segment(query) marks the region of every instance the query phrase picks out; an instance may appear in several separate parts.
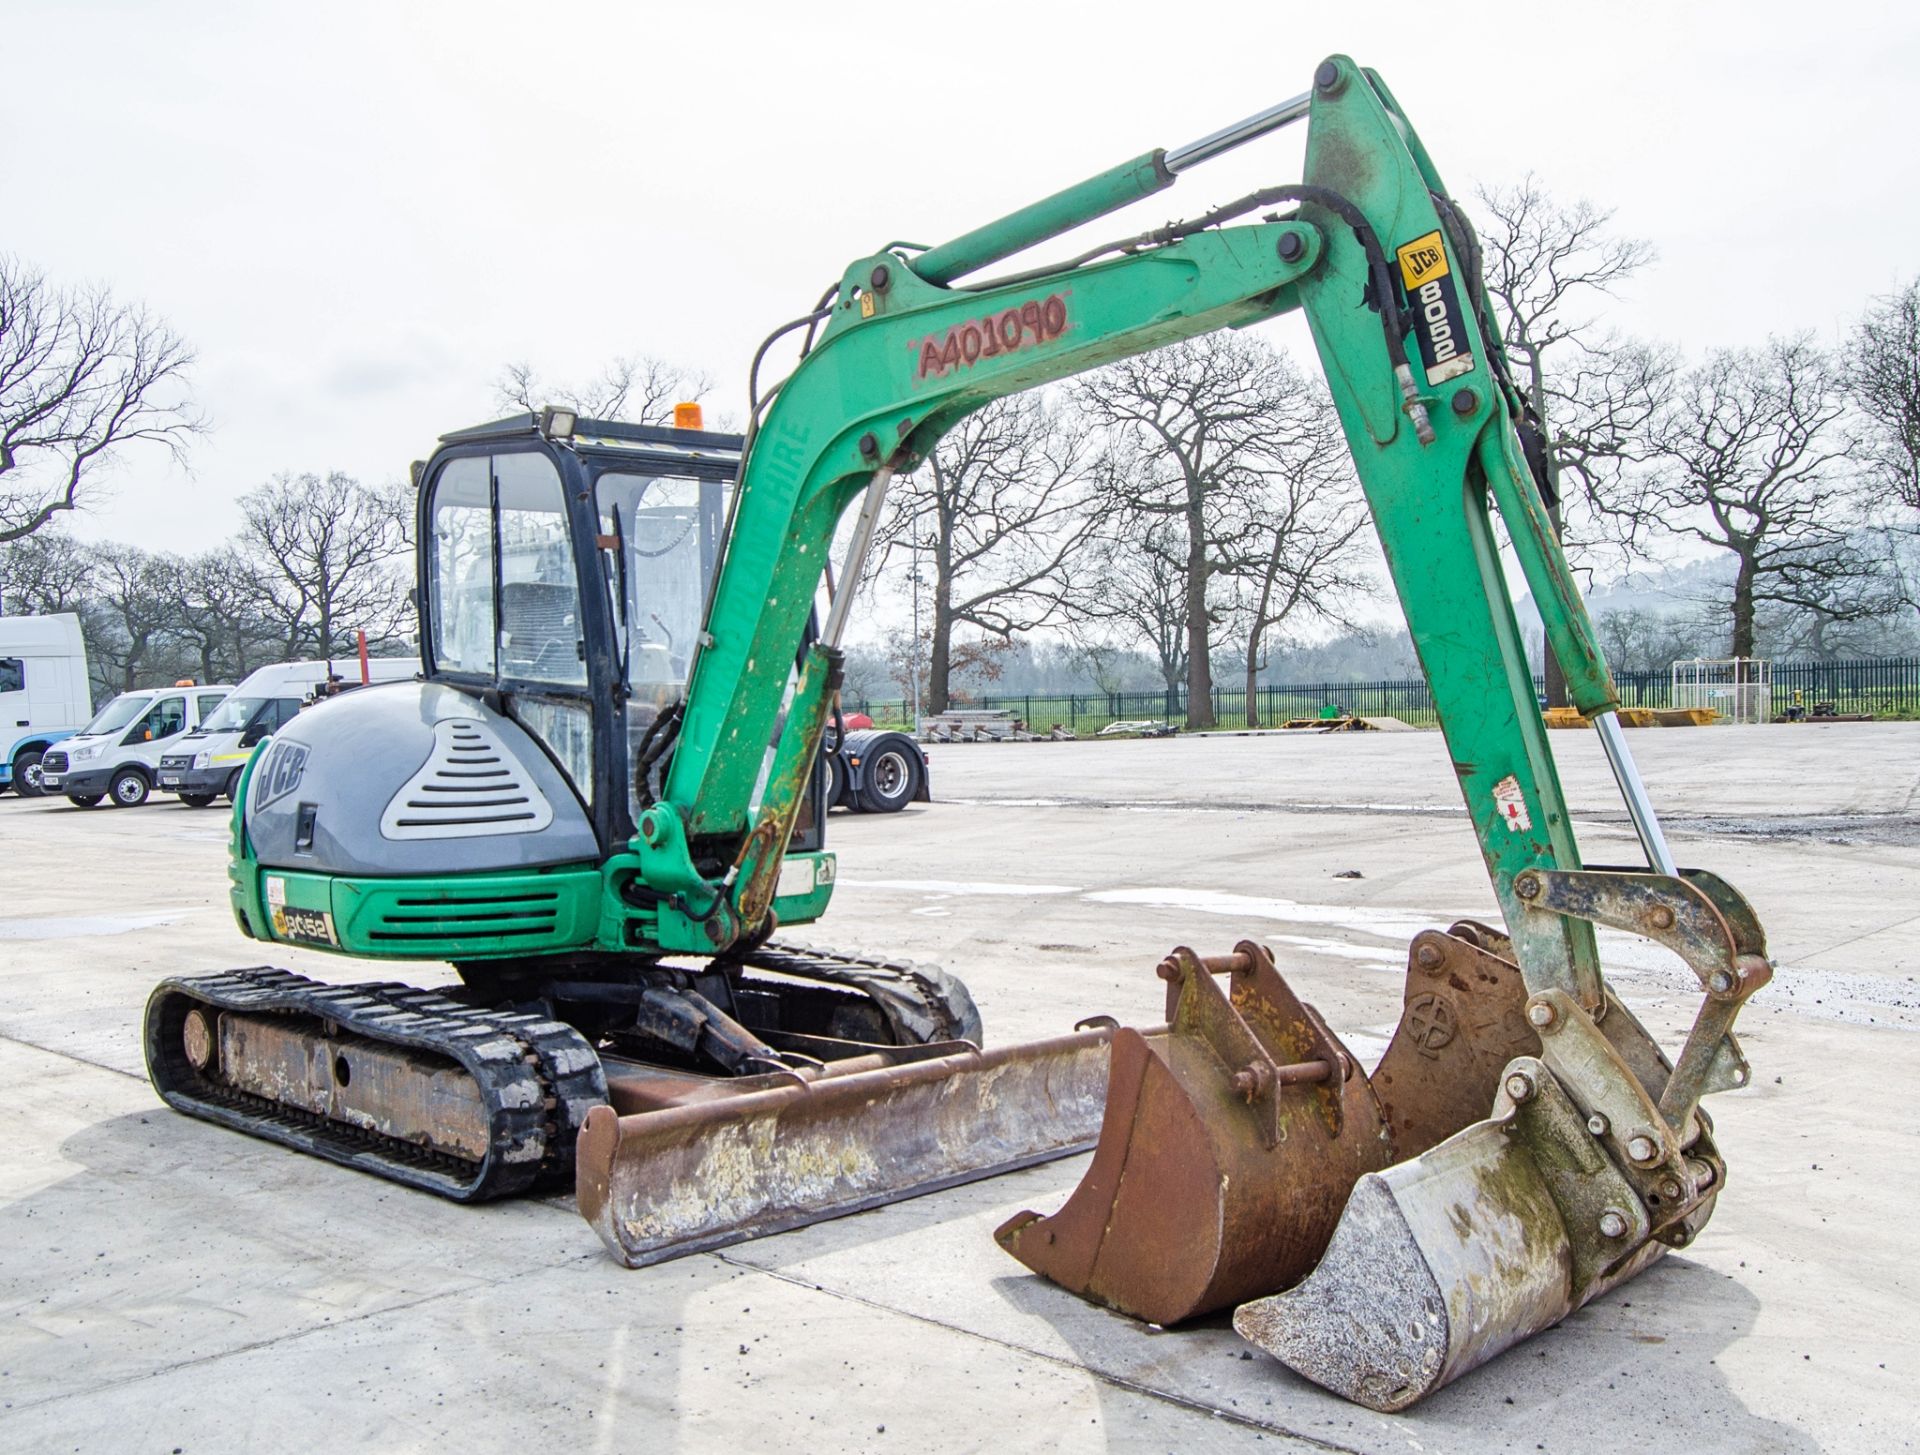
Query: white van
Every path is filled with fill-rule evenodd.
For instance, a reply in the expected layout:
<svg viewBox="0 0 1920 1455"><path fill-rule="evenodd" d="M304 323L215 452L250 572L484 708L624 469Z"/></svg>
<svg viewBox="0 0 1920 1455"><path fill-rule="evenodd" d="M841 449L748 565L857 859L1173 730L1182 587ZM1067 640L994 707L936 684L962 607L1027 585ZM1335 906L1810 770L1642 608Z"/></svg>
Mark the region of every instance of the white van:
<svg viewBox="0 0 1920 1455"><path fill-rule="evenodd" d="M63 792L77 806L92 807L107 796L116 808L144 804L154 785L160 758L184 734L212 715L232 690L231 686L179 684L173 687L130 691L113 698L79 733L44 753L40 764L45 792Z"/></svg>
<svg viewBox="0 0 1920 1455"><path fill-rule="evenodd" d="M41 764L46 751L81 728L93 714L86 654L78 615L68 613L43 616L0 616L0 792L10 785L22 797L38 797L43 790Z"/></svg>
<svg viewBox="0 0 1920 1455"><path fill-rule="evenodd" d="M314 661L270 665L251 673L198 729L183 736L158 762L157 787L195 808L208 806L222 793L232 802L241 772L255 749L317 696L362 685L359 663ZM414 679L421 670L418 658L370 658L367 663L366 683L375 684Z"/></svg>

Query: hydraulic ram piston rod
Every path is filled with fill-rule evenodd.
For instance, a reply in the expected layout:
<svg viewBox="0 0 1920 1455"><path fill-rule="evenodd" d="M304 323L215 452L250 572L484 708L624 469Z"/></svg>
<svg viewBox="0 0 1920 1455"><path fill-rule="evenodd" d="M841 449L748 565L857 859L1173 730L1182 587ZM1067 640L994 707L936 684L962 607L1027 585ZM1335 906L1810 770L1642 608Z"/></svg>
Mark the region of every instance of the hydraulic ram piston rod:
<svg viewBox="0 0 1920 1455"><path fill-rule="evenodd" d="M1190 143L1166 152L1162 161L1168 172L1176 175L1261 136L1282 128L1306 116L1310 107L1312 93L1303 93Z"/></svg>
<svg viewBox="0 0 1920 1455"><path fill-rule="evenodd" d="M1624 739L1617 713L1610 710L1595 714L1593 722L1639 838L1654 871L1670 877L1677 877L1678 871L1651 802Z"/></svg>
<svg viewBox="0 0 1920 1455"><path fill-rule="evenodd" d="M922 253L910 260L913 270L925 281L944 286L959 278L1173 185L1177 174L1308 115L1311 94L1302 94L1171 151L1151 151Z"/></svg>

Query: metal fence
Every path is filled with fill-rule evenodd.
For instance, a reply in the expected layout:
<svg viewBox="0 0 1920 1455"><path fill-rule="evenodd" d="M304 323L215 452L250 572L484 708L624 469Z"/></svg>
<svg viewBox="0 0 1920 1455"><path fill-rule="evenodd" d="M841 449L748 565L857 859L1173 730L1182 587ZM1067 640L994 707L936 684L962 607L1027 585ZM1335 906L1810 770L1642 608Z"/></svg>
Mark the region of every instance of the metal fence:
<svg viewBox="0 0 1920 1455"><path fill-rule="evenodd" d="M1817 703L1832 703L1839 714L1864 713L1885 717L1920 717L1920 657L1838 662L1773 663L1772 671L1773 717L1784 716L1794 705L1810 710ZM1290 720L1318 718L1328 707L1346 715L1396 717L1414 726L1438 726L1426 681L1418 680L1267 685L1256 689L1255 704L1261 727ZM1004 711L1041 733L1057 723L1078 732L1093 731L1116 720L1187 721L1185 691L1162 692L985 694L955 706ZM1617 672L1614 678L1624 706L1672 707L1671 671ZM1245 689L1215 689L1212 695L1215 721L1225 729L1247 723ZM885 723L906 723L912 714L907 701L848 699L842 705ZM1544 679L1534 678L1535 692L1544 694Z"/></svg>

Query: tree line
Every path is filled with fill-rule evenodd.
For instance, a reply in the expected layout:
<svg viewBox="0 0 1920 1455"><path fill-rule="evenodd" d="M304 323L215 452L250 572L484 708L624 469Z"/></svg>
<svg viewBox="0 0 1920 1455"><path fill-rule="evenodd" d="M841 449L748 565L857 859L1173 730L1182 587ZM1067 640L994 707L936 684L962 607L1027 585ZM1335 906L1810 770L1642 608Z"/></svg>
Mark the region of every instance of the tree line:
<svg viewBox="0 0 1920 1455"><path fill-rule="evenodd" d="M260 665L291 660L353 656L363 630L374 653L407 651L414 628L408 594L411 579L412 491L397 486L371 487L338 473L279 475L241 497L244 525L229 541L197 555L152 551L134 544L84 542L58 528L42 529L0 547L0 604L15 614L77 613L85 639L96 696L187 678L200 682L237 682Z"/></svg>
<svg viewBox="0 0 1920 1455"><path fill-rule="evenodd" d="M1197 727L1223 672L1250 689L1318 641L1357 641L1380 577L1375 546L1334 406L1321 382L1259 336L1224 331L1123 361L1051 390L992 402L957 425L916 473L896 480L864 589L913 611L916 627L892 631L879 653L896 685L934 711L1003 677L1022 641L1042 632L1096 691L1133 688L1145 668L1192 703ZM1477 258L1518 390L1541 421L1542 488L1574 562L1593 577L1690 556L1707 562L1688 610L1608 612L1601 634L1623 668L1690 646L1693 655L1838 654L1911 649L1920 582L1920 281L1869 301L1833 347L1805 334L1694 355L1610 327L1608 302L1655 260L1652 244L1620 233L1604 209L1560 201L1533 179L1478 192L1479 233L1460 240ZM245 525L232 541L201 555L177 556L128 545L84 546L56 528L99 470L129 450L180 450L205 429L185 388L192 353L159 320L100 291L62 290L20 263L0 257L0 604L9 611L80 611L103 689L183 675L232 677L265 660L350 651L355 631L395 644L413 630L406 598L412 491L331 474L281 474L244 496ZM497 406L569 405L589 415L659 421L711 381L650 356L631 356L577 386L546 381L529 363L510 364L494 382Z"/></svg>
<svg viewBox="0 0 1920 1455"><path fill-rule="evenodd" d="M1920 281L1868 301L1837 346L1803 333L1687 358L1675 346L1625 335L1604 323L1606 301L1655 259L1651 244L1616 232L1610 214L1585 202L1560 203L1534 179L1478 193L1483 232L1472 238L1517 387L1540 419L1544 494L1573 561L1590 576L1698 558L1697 594L1675 611L1625 606L1602 616L1600 634L1621 668L1662 669L1676 657L1786 653L1819 658L1915 650L1920 585ZM1109 691L1116 664L1149 657L1167 689L1184 689L1192 726L1209 726L1217 662L1229 660L1248 690L1276 671L1277 653L1345 634L1381 576L1343 438L1324 387L1259 338L1222 332L1110 366L1038 399L1011 399L973 415L893 497L880 578L927 603L919 638L897 632L889 644L896 684L938 712L963 691L997 682L1015 634L1053 626L1077 644L1076 677ZM1548 654L1549 692L1560 692Z"/></svg>

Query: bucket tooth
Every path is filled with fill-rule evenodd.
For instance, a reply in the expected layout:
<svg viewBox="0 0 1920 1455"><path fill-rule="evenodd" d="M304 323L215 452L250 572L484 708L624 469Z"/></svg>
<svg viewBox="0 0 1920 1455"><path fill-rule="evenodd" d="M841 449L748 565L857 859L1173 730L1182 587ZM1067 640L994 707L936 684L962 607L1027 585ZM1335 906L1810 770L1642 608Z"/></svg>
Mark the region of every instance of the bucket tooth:
<svg viewBox="0 0 1920 1455"><path fill-rule="evenodd" d="M1173 1324L1285 1285L1306 1273L1320 1255L1355 1179L1392 1159L1378 1104L1352 1059L1315 1012L1292 995L1263 947L1244 941L1232 955L1205 960L1183 947L1162 962L1159 973L1169 981L1169 1026L1161 1032L1116 1031L1107 1102L1092 1165L1066 1204L1051 1217L1023 1211L997 1230L996 1239L1014 1258L1071 1291L1155 1324Z"/></svg>

